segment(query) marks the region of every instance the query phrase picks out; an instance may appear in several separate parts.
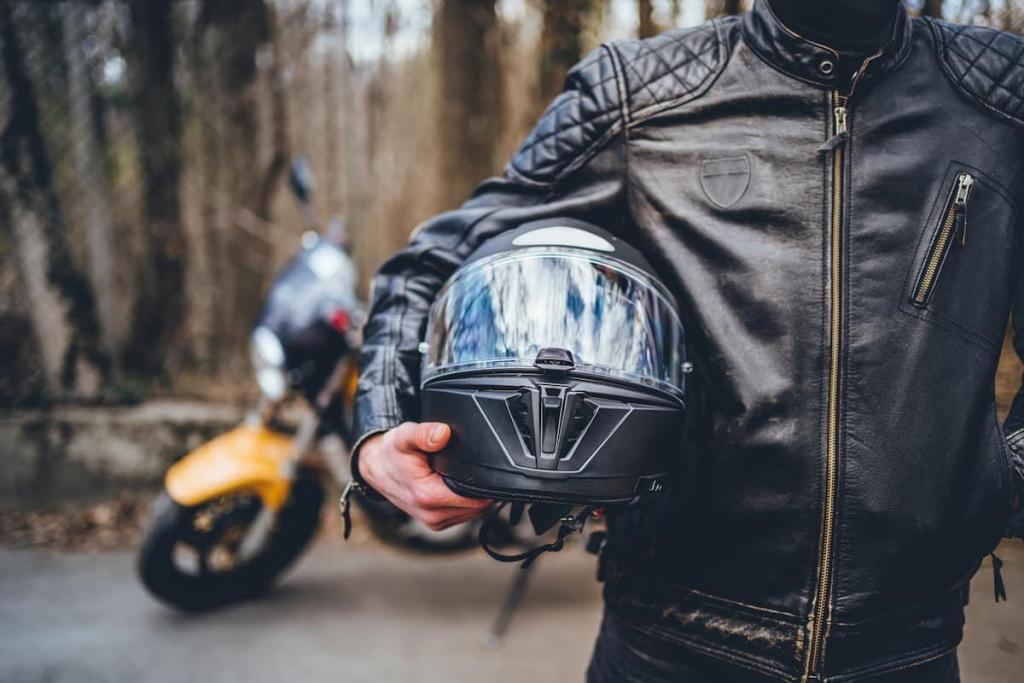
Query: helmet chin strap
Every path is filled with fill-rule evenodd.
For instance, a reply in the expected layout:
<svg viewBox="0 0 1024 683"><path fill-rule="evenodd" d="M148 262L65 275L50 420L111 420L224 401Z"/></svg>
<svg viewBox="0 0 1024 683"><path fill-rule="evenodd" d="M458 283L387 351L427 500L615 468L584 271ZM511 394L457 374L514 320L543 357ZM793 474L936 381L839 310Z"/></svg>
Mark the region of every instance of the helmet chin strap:
<svg viewBox="0 0 1024 683"><path fill-rule="evenodd" d="M539 545L517 554L504 554L499 552L492 547L489 539L494 522L508 503L502 502L493 508L483 521L479 533L479 544L489 556L498 561L510 563L521 562L521 569L526 569L542 554L546 552L557 552L563 548L566 537L573 533L582 533L587 521L598 508L597 506L585 506L575 515L569 514L562 517L559 524L555 540L549 543Z"/></svg>

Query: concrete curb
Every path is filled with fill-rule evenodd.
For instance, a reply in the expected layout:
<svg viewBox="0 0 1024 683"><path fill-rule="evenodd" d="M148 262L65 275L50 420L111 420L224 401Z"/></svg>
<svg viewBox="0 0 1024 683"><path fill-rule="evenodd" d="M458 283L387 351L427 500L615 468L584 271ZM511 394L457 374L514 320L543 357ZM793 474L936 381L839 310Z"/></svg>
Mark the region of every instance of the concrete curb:
<svg viewBox="0 0 1024 683"><path fill-rule="evenodd" d="M127 487L145 487L155 485L169 464L189 450L238 423L246 412L242 408L198 402L165 400L148 402L128 407L96 407L64 406L46 410L19 410L0 413L0 506L47 506L108 495L111 491Z"/></svg>

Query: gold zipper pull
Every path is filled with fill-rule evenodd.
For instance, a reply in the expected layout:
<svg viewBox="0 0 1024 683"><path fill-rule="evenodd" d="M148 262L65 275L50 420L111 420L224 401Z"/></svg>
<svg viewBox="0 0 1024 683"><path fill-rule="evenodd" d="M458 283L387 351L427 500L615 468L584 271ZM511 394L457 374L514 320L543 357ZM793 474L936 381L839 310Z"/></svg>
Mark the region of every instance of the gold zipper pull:
<svg viewBox="0 0 1024 683"><path fill-rule="evenodd" d="M956 192L954 199L954 211L956 211L956 231L960 236L960 243L963 247L966 242L967 218L967 202L969 195L974 183L974 177L967 173L961 173L958 178L958 182Z"/></svg>

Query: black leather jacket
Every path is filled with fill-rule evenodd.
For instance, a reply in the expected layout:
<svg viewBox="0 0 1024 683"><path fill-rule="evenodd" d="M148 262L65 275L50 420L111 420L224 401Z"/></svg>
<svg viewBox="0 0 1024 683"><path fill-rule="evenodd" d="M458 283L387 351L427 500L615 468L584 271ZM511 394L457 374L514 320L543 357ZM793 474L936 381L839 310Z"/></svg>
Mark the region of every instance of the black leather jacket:
<svg viewBox="0 0 1024 683"><path fill-rule="evenodd" d="M364 437L417 417L418 345L434 293L472 249L491 236L538 217L573 216L607 227L643 250L681 304L694 370L686 457L696 459L695 472L655 505L613 518L608 607L646 633L778 678L840 681L904 668L950 652L960 641L968 581L998 541L1010 515L1012 467L1024 463L1024 400L1019 398L1004 428L995 415L993 378L1020 268L1021 209L1024 205L1024 41L1007 33L898 16L890 43L861 67L849 99L835 90L836 54L787 30L762 0L749 15L600 47L570 72L566 86L500 176L484 182L464 206L420 225L409 247L385 263L376 279L359 385L357 433Z"/></svg>

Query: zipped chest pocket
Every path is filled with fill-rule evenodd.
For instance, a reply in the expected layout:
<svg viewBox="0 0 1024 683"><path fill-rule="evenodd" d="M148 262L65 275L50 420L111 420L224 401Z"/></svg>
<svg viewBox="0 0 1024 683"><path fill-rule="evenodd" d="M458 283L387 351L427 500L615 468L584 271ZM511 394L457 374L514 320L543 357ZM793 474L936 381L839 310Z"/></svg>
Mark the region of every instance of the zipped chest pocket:
<svg viewBox="0 0 1024 683"><path fill-rule="evenodd" d="M1014 210L1008 194L998 183L977 169L954 163L948 169L927 221L912 268L907 295L900 307L906 312L944 328L966 340L988 349L998 349L1001 343L1017 265Z"/></svg>

